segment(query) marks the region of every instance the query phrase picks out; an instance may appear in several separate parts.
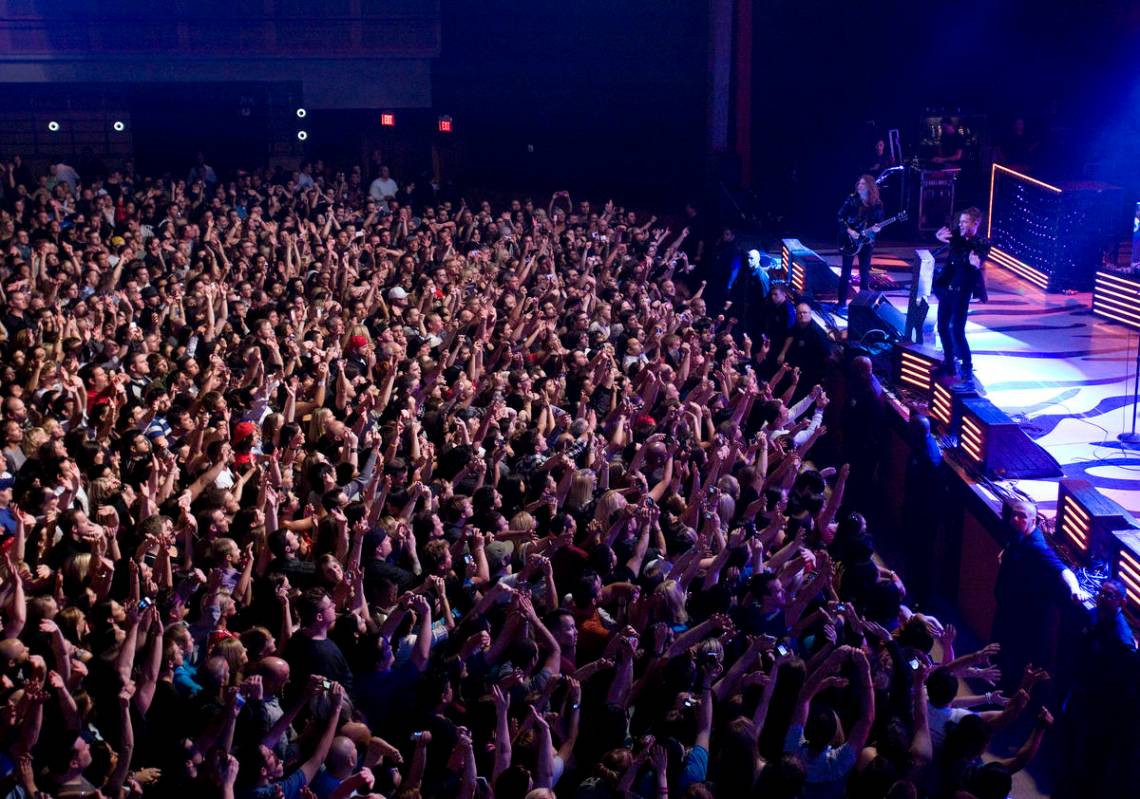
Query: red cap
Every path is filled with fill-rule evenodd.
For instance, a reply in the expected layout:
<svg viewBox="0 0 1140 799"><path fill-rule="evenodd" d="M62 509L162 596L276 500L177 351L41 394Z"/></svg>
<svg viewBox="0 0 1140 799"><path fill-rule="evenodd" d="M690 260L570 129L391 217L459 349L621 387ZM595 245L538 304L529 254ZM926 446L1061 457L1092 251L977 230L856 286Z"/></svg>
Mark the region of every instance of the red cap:
<svg viewBox="0 0 1140 799"><path fill-rule="evenodd" d="M257 430L257 426L254 422L248 421L241 421L235 427L233 437L236 442L244 439L253 437Z"/></svg>

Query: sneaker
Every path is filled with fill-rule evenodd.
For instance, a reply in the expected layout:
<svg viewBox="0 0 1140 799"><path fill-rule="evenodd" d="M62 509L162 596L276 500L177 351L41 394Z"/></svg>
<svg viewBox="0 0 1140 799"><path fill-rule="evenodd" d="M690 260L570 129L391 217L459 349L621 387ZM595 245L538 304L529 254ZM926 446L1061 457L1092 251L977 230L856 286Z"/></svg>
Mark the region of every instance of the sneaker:
<svg viewBox="0 0 1140 799"><path fill-rule="evenodd" d="M946 376L951 377L957 375L957 370L955 364L951 362L944 361L939 367L935 369L934 374L937 376Z"/></svg>

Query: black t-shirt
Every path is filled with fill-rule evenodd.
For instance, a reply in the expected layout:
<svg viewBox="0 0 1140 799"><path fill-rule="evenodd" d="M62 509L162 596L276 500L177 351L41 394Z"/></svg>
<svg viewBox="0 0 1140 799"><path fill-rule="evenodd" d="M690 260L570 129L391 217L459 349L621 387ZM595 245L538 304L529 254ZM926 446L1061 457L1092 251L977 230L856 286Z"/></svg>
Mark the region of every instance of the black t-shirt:
<svg viewBox="0 0 1140 799"><path fill-rule="evenodd" d="M412 572L383 560L377 558L365 567L364 577L367 588L382 578L387 578L394 582L401 593L413 587L416 583L416 577Z"/></svg>
<svg viewBox="0 0 1140 799"><path fill-rule="evenodd" d="M794 325L789 333L791 343L786 358L787 362L794 366L798 366L806 372L812 372L821 371L828 354L828 342L825 334L814 323L802 328Z"/></svg>
<svg viewBox="0 0 1140 799"><path fill-rule="evenodd" d="M351 693L353 682L353 675L347 659L337 644L328 639L315 640L299 632L289 640L282 655L291 667L290 685L296 690L303 690L310 676L316 674L341 683Z"/></svg>
<svg viewBox="0 0 1140 799"><path fill-rule="evenodd" d="M136 736L140 756L137 762L147 765L155 764L174 765L174 760L180 756L184 757L175 746L187 733L183 723L187 707L187 703L180 695L172 683L161 680L156 684L154 696L146 714L145 726L141 727L136 726Z"/></svg>
<svg viewBox="0 0 1140 799"><path fill-rule="evenodd" d="M287 576L292 587L303 589L310 587L315 583L315 564L310 561L303 561L294 557L280 557L272 560L267 570L269 574L281 574Z"/></svg>
<svg viewBox="0 0 1140 799"><path fill-rule="evenodd" d="M884 210L881 202L873 205L865 205L857 195L852 194L845 201L839 210L837 215L840 225L860 231L876 224L884 219Z"/></svg>

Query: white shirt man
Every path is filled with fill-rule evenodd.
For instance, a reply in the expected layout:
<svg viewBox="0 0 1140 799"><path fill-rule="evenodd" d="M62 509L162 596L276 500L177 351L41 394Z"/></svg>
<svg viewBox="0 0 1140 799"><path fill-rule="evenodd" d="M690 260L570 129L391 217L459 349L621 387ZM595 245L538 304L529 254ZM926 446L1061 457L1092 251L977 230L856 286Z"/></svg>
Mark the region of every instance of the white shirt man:
<svg viewBox="0 0 1140 799"><path fill-rule="evenodd" d="M392 198L396 196L398 189L398 185L395 180L391 178L388 167L381 167L380 176L370 183L369 194L370 198L378 202Z"/></svg>

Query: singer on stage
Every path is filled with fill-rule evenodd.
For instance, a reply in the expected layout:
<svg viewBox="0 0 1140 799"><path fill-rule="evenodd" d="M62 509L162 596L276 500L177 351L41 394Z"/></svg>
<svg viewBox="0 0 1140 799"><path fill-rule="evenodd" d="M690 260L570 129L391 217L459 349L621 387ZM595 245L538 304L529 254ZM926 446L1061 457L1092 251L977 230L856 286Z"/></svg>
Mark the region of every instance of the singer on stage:
<svg viewBox="0 0 1140 799"><path fill-rule="evenodd" d="M956 230L952 232L949 227L942 227L935 236L947 245L948 256L946 262L936 273L933 283L934 294L939 300L937 326L944 354L941 373L950 377L959 373L965 383L973 380L972 355L965 333L969 303L973 297L985 303L987 299L983 267L991 246L988 240L978 234L981 217L980 209L970 208L960 213ZM961 360L961 372L957 370L956 360Z"/></svg>

